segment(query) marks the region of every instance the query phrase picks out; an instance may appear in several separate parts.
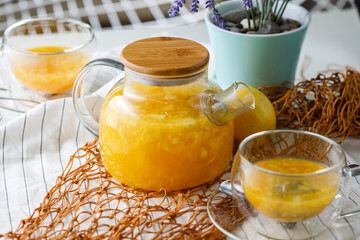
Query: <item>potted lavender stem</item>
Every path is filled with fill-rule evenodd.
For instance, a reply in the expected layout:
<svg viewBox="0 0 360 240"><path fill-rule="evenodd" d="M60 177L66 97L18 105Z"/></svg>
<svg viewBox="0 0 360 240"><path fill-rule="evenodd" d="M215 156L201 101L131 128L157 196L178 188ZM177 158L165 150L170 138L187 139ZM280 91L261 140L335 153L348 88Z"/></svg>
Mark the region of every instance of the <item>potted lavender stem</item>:
<svg viewBox="0 0 360 240"><path fill-rule="evenodd" d="M226 1L216 5L214 0L205 0L205 7L210 11L205 17L205 19L215 60L215 76L211 76L221 87L226 88L234 82L238 80L254 87L276 84L280 84L285 81L294 81L301 48L310 20L310 16L309 12L300 6L293 4L287 0L282 1L278 0L260 0ZM175 0L168 13L172 17L177 14L185 3L185 0ZM191 7L190 11L195 12L199 9L199 0L191 0Z"/></svg>

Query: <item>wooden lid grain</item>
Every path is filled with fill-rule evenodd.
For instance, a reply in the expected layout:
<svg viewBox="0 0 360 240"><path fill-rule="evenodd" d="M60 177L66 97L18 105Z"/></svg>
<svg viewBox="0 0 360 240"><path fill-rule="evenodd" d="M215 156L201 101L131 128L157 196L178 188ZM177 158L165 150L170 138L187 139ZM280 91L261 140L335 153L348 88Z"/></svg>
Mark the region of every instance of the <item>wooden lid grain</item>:
<svg viewBox="0 0 360 240"><path fill-rule="evenodd" d="M126 67L132 70L143 74L165 76L177 76L189 74L200 70L207 66L209 59L209 54L206 48L199 43L186 39L171 37L156 37L152 38L149 38L136 41L126 46L121 53L121 61Z"/></svg>

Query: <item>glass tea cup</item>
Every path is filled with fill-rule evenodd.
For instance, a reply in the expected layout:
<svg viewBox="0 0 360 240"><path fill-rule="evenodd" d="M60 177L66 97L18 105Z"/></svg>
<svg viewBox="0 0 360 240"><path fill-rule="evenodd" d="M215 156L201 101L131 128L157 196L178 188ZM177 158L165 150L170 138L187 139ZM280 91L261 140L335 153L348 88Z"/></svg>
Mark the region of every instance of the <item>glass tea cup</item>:
<svg viewBox="0 0 360 240"><path fill-rule="evenodd" d="M352 169L347 165L344 151L337 143L323 136L305 131L291 130L273 130L258 133L250 136L241 143L234 159L231 176L231 185L233 198L236 206L251 224L252 228L261 235L275 239L307 239L316 237L343 215L342 211L349 192L348 181L350 176L354 176L358 173L359 168ZM356 209L352 214L360 211Z"/></svg>
<svg viewBox="0 0 360 240"><path fill-rule="evenodd" d="M2 47L8 64L14 78L24 86L41 94L56 94L64 92L72 88L74 82L78 74L84 65L90 60L94 47L94 34L91 28L88 24L73 19L48 17L43 17L39 18L33 18L20 21L8 27L3 34L3 43Z"/></svg>

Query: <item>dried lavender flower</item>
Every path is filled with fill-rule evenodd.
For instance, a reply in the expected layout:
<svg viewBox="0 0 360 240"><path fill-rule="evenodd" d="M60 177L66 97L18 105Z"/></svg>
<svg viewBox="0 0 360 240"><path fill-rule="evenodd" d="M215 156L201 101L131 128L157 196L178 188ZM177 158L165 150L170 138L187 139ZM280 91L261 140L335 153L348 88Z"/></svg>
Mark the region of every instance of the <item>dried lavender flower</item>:
<svg viewBox="0 0 360 240"><path fill-rule="evenodd" d="M247 9L248 10L252 8L253 4L252 5L252 0L244 0L243 3L243 8Z"/></svg>
<svg viewBox="0 0 360 240"><path fill-rule="evenodd" d="M283 14L290 0L283 0L280 4L280 0L256 0L257 11L258 19L258 24L256 24L255 17L255 13L252 0L243 0L243 7L247 12L247 18L250 27L250 23L251 19L254 23L254 30L256 31L264 25L265 21L272 17L278 25L281 22ZM215 24L221 28L229 30L229 26L215 7L215 0L205 0L205 6L212 14L212 19ZM173 17L177 15L181 7L185 4L186 0L174 0L174 4L170 8L168 12L169 16ZM191 5L190 12L194 13L198 12L199 4L199 0L191 0ZM261 2L261 5L258 4Z"/></svg>
<svg viewBox="0 0 360 240"><path fill-rule="evenodd" d="M218 11L219 10L215 9L213 10L213 14L212 18L216 25L220 27L221 28L228 30L229 26L228 28L227 22L223 19L221 15Z"/></svg>
<svg viewBox="0 0 360 240"><path fill-rule="evenodd" d="M215 24L221 28L226 29L228 29L227 23L226 22L222 17L221 15L215 7L215 1L213 0L207 0L205 3L205 7L211 11L212 11L212 18Z"/></svg>
<svg viewBox="0 0 360 240"><path fill-rule="evenodd" d="M175 0L173 5L170 8L168 12L169 16L171 17L175 17L178 13L180 9L184 5L186 0Z"/></svg>
<svg viewBox="0 0 360 240"><path fill-rule="evenodd" d="M198 12L199 4L198 6L199 2L198 0L191 0L191 7L190 12L194 13L197 12Z"/></svg>
<svg viewBox="0 0 360 240"><path fill-rule="evenodd" d="M211 11L212 13L212 18L215 24L221 28L226 29L228 29L228 26L226 22L222 17L221 15L215 7L215 0L207 0L205 3L205 7ZM178 13L181 7L185 4L186 0L174 0L174 4L169 9L168 13L170 17L175 17ZM199 11L198 10L199 6L199 1L197 0L191 0L191 7L190 12L194 13Z"/></svg>

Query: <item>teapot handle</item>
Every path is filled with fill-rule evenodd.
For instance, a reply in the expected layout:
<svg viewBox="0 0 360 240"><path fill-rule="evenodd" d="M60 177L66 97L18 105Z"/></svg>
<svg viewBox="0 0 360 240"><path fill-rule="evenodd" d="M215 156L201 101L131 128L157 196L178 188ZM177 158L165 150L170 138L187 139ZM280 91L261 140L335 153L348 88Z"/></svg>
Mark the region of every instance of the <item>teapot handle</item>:
<svg viewBox="0 0 360 240"><path fill-rule="evenodd" d="M86 87L93 85L95 85L89 81L88 74L94 67L102 66L111 67L124 72L124 65L120 62L112 59L102 58L100 59L96 59L91 61L84 66L78 75L74 83L72 94L73 101L73 105L76 113L80 121L85 127L87 129L93 134L97 137L99 137L99 120L91 114L87 105L87 101L91 101L91 96L85 94L88 88ZM121 84L123 79L124 78L120 79Z"/></svg>

